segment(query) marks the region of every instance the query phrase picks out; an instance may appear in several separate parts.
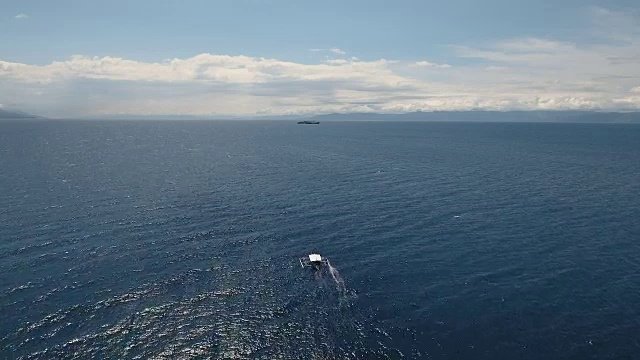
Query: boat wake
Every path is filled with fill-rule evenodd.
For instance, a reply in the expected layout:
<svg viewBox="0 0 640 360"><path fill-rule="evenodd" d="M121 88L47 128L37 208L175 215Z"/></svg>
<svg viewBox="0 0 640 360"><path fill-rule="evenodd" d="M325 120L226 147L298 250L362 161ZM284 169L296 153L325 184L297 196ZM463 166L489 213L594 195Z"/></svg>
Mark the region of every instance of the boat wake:
<svg viewBox="0 0 640 360"><path fill-rule="evenodd" d="M336 268L332 266L330 262L327 259L327 267L330 274L332 278L336 284L338 290L342 292L346 292L346 287L344 281L339 272Z"/></svg>

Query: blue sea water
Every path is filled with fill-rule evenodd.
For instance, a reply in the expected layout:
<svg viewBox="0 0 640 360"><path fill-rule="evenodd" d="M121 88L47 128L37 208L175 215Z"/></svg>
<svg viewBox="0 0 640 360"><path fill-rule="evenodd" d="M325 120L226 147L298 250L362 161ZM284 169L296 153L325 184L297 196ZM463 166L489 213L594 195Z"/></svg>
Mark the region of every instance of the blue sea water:
<svg viewBox="0 0 640 360"><path fill-rule="evenodd" d="M285 122L205 121L22 121L0 121L0 358L43 359L181 359L194 358L275 359L640 359L640 126L587 124L327 122L312 127ZM344 278L344 288L326 274L300 268L298 258L316 250L328 258Z"/></svg>

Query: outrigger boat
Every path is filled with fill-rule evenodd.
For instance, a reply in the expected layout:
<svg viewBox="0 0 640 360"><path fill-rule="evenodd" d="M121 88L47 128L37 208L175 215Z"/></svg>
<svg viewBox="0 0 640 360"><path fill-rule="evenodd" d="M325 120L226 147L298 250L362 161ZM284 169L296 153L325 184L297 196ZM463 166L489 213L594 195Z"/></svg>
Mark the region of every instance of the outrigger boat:
<svg viewBox="0 0 640 360"><path fill-rule="evenodd" d="M328 261L325 257L324 259L320 254L313 253L315 254L311 254L307 256L309 257L301 257L299 260L302 268L308 267L312 267L316 270L320 270L321 269L323 265L328 265Z"/></svg>

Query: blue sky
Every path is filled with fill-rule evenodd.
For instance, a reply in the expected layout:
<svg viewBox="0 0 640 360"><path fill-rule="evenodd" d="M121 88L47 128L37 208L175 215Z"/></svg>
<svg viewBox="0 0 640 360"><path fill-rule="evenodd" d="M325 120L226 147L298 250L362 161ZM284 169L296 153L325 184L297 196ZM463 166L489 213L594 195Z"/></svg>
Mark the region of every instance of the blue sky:
<svg viewBox="0 0 640 360"><path fill-rule="evenodd" d="M584 108L597 109L637 109L640 105L640 44L640 5L635 1L532 1L500 0L478 1L304 1L282 0L179 1L52 1L0 1L0 102L4 107L19 108L52 116L98 116L102 114L284 114L362 111L395 112L421 110Z"/></svg>

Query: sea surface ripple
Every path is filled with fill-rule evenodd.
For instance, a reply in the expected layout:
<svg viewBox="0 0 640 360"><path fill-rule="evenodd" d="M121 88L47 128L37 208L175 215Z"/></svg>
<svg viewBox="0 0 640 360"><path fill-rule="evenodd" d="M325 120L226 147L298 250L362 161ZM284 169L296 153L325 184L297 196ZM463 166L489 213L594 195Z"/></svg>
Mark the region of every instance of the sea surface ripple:
<svg viewBox="0 0 640 360"><path fill-rule="evenodd" d="M0 358L15 359L206 359L631 359L640 357L640 125L344 122L305 126L282 121L22 121L0 121ZM345 280L342 287L329 275L301 269L297 258L315 250L329 258Z"/></svg>

